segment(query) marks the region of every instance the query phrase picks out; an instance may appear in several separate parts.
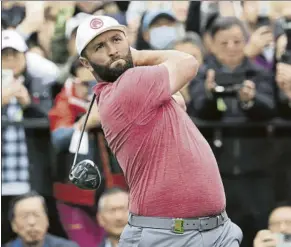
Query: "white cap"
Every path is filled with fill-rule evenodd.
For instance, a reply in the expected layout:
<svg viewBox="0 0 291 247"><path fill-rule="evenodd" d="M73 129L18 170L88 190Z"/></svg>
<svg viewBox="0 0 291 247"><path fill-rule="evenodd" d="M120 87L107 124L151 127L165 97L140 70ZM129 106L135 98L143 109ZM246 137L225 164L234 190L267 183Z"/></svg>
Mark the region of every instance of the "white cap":
<svg viewBox="0 0 291 247"><path fill-rule="evenodd" d="M91 15L91 16L85 19L79 26L77 30L76 42L76 46L78 54L81 55L81 54L83 50L94 38L103 33L110 30L119 30L125 33L126 33L126 26L119 24L118 21L111 17L107 16L97 16Z"/></svg>
<svg viewBox="0 0 291 247"><path fill-rule="evenodd" d="M6 30L2 31L2 46L1 50L5 49L6 48L12 48L20 52L26 52L28 49L27 45L23 37L15 31L13 30Z"/></svg>
<svg viewBox="0 0 291 247"><path fill-rule="evenodd" d="M82 13L79 13L68 20L66 22L66 27L65 34L67 39L70 39L73 32L87 17L91 16L91 15L86 13L80 12Z"/></svg>

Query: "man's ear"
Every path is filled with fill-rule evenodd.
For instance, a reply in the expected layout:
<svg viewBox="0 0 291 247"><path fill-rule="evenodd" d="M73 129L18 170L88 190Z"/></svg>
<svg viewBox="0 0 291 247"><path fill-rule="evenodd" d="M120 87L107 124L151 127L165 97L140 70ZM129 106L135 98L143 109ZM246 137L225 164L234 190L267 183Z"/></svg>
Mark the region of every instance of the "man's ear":
<svg viewBox="0 0 291 247"><path fill-rule="evenodd" d="M13 231L13 232L17 234L18 233L17 226L14 220L11 222L11 227Z"/></svg>
<svg viewBox="0 0 291 247"><path fill-rule="evenodd" d="M88 69L89 71L93 73L94 71L93 67L91 65L87 59L83 57L78 58L80 59L80 61L84 67Z"/></svg>
<svg viewBox="0 0 291 247"><path fill-rule="evenodd" d="M98 224L102 227L104 227L105 223L101 214L102 213L97 212L96 217Z"/></svg>

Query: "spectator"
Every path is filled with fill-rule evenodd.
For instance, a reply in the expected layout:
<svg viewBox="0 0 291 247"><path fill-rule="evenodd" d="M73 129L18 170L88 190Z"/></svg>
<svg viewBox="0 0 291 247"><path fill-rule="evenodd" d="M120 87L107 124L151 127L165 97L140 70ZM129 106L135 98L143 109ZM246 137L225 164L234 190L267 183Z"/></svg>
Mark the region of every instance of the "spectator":
<svg viewBox="0 0 291 247"><path fill-rule="evenodd" d="M278 207L273 210L269 217L269 225L268 230L262 230L258 232L254 240L254 242L253 247L273 247L280 246L285 247L291 246L291 206L290 204L286 204ZM285 235L288 240L284 241Z"/></svg>
<svg viewBox="0 0 291 247"><path fill-rule="evenodd" d="M38 247L45 246L56 247L60 246L69 247L75 247L79 246L76 243L51 235L47 233L49 225L48 217L47 213L47 209L44 198L35 192L29 192L19 196L12 200L9 214L9 218L13 231L18 235L17 239L6 244L5 247L22 246L33 246Z"/></svg>
<svg viewBox="0 0 291 247"><path fill-rule="evenodd" d="M174 43L173 45L174 49L193 55L197 60L200 63L198 64L203 64L205 53L205 49L203 45L202 41L199 35L195 33L191 32L187 32L183 37L175 42Z"/></svg>
<svg viewBox="0 0 291 247"><path fill-rule="evenodd" d="M275 48L278 44L277 43L281 43L280 38L284 33L281 24L277 20L272 20L271 15L271 8L269 4L264 2L258 1L243 1L243 13L242 18L245 22L249 33L249 39L247 44L245 48L245 52L246 56L253 60L258 65L269 70L272 70L274 65Z"/></svg>
<svg viewBox="0 0 291 247"><path fill-rule="evenodd" d="M7 1L2 3L1 14L2 25L2 29L15 28L22 22L25 16L25 7L20 1L16 1L10 2Z"/></svg>
<svg viewBox="0 0 291 247"><path fill-rule="evenodd" d="M102 194L98 203L97 219L99 223L106 231L107 235L103 242L99 247L117 247L120 236L123 230L127 223L129 212L128 205L129 201L129 197L128 192L122 189L115 187L117 188L112 188L107 190Z"/></svg>
<svg viewBox="0 0 291 247"><path fill-rule="evenodd" d="M2 69L11 73L11 77L3 82L6 87L2 87L3 96L2 101L2 116L12 121L21 121L23 117L45 117L53 103L50 97L50 88L58 75L58 69L54 64L36 54L27 52L27 47L24 41L15 31L8 30L2 32ZM11 145L4 153L2 157L3 167L4 173L2 178L4 183L2 188L5 195L6 182L11 181L11 175L5 175L8 171L7 169L12 169L12 167L17 167L28 168L28 162L26 157L27 151L24 131L11 126L4 131L2 143L4 147L12 136L12 132L16 134L18 142L21 147L23 157L19 157L24 163L18 165L9 163L13 151ZM20 193L27 192L30 188L23 185L14 190ZM28 170L20 175L15 177L19 178L25 178L24 181L28 180ZM10 191L13 187L7 185ZM14 138L12 143L16 144ZM15 146L15 150L19 149ZM26 191L21 191L26 189Z"/></svg>
<svg viewBox="0 0 291 247"><path fill-rule="evenodd" d="M61 221L64 226L66 226L67 235L81 246L85 246L92 247L102 240L103 230L98 227L94 218L95 212L94 207L94 203L102 192L104 181L98 191L92 191L80 190L73 185L67 183L68 177L73 160L72 150L70 151L70 143L75 132L81 130L83 123L85 114L90 100L92 96L92 87L96 84L95 79L87 69L83 67L78 58L73 63L70 70L71 75L66 81L62 90L57 96L53 107L49 113L50 126L52 133L52 142L57 154L57 165L55 183L54 189ZM99 150L96 146L97 142L96 134L91 130L98 126L99 118L97 114L97 109L93 109L86 127L86 132L89 136L89 150L88 154L83 153L79 159L87 159L94 160L96 164L101 165L100 154ZM77 229L71 226L76 224L82 226ZM68 217L69 214L73 217Z"/></svg>
<svg viewBox="0 0 291 247"><path fill-rule="evenodd" d="M53 61L59 64L63 64L66 63L71 57L71 60L75 60L76 55L75 44L76 30L79 25L85 18L89 16L89 14L83 13L81 12L76 15L68 19L63 26L61 24L57 23L55 32L54 36L52 40L52 57Z"/></svg>
<svg viewBox="0 0 291 247"><path fill-rule="evenodd" d="M175 41L180 38L184 34L184 30L183 26L181 26L172 12L161 10L156 11L150 11L145 14L142 25L143 38L149 45L153 49L167 49Z"/></svg>
<svg viewBox="0 0 291 247"><path fill-rule="evenodd" d="M2 120L6 120L16 122L20 122L24 119L35 118L45 118L52 104L50 89L58 75L58 69L53 63L38 55L30 52L27 52L28 48L25 42L19 34L12 30L3 30L2 35L2 74L7 76L3 78L2 87ZM2 128L2 208L4 213L8 206L10 196L25 193L32 189L36 190L43 195L50 195L51 191L50 168L51 164L50 155L50 149L48 145L49 139L49 134L41 130L24 129L21 125L12 125ZM4 219L2 222L2 229L4 232L8 229ZM10 234L10 230L4 235L3 239L8 238ZM43 152L49 156L45 161L43 158Z"/></svg>
<svg viewBox="0 0 291 247"><path fill-rule="evenodd" d="M284 56L280 58L278 64L277 62L276 67L275 74L276 72L275 80L274 84L277 85L277 94L276 94L278 114L281 119L287 120L291 121L291 64L290 66L291 58L291 40L289 36L288 47L287 45L288 50L284 49L283 52ZM290 164L291 156L290 149L291 151L291 141L290 130L287 128L279 128L276 133L278 137L276 141L279 148L280 146L280 151L274 167L277 175L278 186L286 188L287 192L283 191L278 187L278 195L279 199L284 200L288 199L291 200L291 168Z"/></svg>
<svg viewBox="0 0 291 247"><path fill-rule="evenodd" d="M34 52L44 57L51 58L50 43L51 36L53 32L55 20L50 14L50 9L46 3L41 1L35 1L31 2L27 0L24 5L25 16L20 23L20 24L15 27L17 32L24 38L29 48L29 50Z"/></svg>
<svg viewBox="0 0 291 247"><path fill-rule="evenodd" d="M56 148L60 151L68 150L69 146L68 144L71 138L75 128L81 129L83 123L80 118L86 111L89 103L92 96L92 88L96 83L95 78L91 74L91 73L84 68L77 58L72 65L70 70L71 76L67 80L62 91L58 95L55 100L54 107L50 110L49 115L52 133L52 140ZM94 119L87 124L86 128L89 129L98 126L99 119L96 113L98 111L92 111L92 117L94 114ZM66 114L62 113L66 112Z"/></svg>
<svg viewBox="0 0 291 247"><path fill-rule="evenodd" d="M278 102L279 106L280 116L287 119L291 119L291 75L290 73L291 69L291 65L284 63L281 62L277 64L276 69L276 83L278 87Z"/></svg>
<svg viewBox="0 0 291 247"><path fill-rule="evenodd" d="M192 104L196 116L202 119L222 121L226 122L237 119L247 122L268 120L273 118L275 111L274 95L271 76L265 71L254 65L249 59L244 56L244 50L246 39L243 25L240 20L234 17L219 17L213 24L210 33L212 37L213 51L214 55L209 58L199 72L197 77L191 82L190 89ZM241 227L244 233L243 246L249 247L255 233L260 225L264 225L264 220L273 204L273 189L271 175L268 171L273 163L274 150L275 144L266 139L267 132L263 129L253 128L240 130L228 128L215 138L214 147L220 170L225 186L228 209L228 213L235 223ZM221 85L229 94L224 94L217 91ZM264 157L257 154L264 153Z"/></svg>

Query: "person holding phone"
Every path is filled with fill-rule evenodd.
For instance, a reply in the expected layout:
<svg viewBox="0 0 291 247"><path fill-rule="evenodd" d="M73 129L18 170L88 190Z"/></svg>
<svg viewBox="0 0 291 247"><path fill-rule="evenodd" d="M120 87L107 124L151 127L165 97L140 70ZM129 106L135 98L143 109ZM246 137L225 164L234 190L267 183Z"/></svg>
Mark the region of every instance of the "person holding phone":
<svg viewBox="0 0 291 247"><path fill-rule="evenodd" d="M2 53L2 98L1 102L2 116L2 121L15 122L21 123L24 119L33 118L45 118L52 104L51 93L51 87L55 82L59 72L57 66L39 55L29 52L25 40L14 30L2 30L2 45L1 49ZM30 189L34 189L43 195L49 194L50 188L50 179L48 175L48 167L50 167L51 158L43 159L43 154L50 151L49 146L44 144L45 139L47 144L49 141L49 135L38 129L26 129L19 124L8 124L2 127L2 148L1 152L2 156L2 205L4 214L7 209L11 196L28 192ZM12 233L8 223L4 218L2 221L2 229L4 232L2 242L8 241ZM35 138L35 136L41 136L41 138Z"/></svg>
<svg viewBox="0 0 291 247"><path fill-rule="evenodd" d="M189 105L193 108L193 113L195 117L205 120L224 122L228 123L232 121L245 122L247 123L270 120L275 116L275 108L274 93L271 74L256 65L243 53L247 40L243 23L235 17L218 17L214 22L210 31L212 39L213 56L210 56L201 68L196 78L189 85L191 100ZM272 182L270 178L269 169L272 164L275 147L274 143L266 142L266 134L264 130L259 128L243 128L238 130L237 127L229 127L221 130L219 134L212 136L210 140L213 146L225 186L227 197L228 212L233 221L241 227L244 233L244 238L241 245L247 247L251 246L255 233L259 230L258 226L263 225L270 209L274 203ZM264 153L264 158L259 154Z"/></svg>
<svg viewBox="0 0 291 247"><path fill-rule="evenodd" d="M287 247L291 246L291 203L283 203L275 208L271 213L268 220L268 229L260 230L257 234L255 238L253 243L253 247Z"/></svg>

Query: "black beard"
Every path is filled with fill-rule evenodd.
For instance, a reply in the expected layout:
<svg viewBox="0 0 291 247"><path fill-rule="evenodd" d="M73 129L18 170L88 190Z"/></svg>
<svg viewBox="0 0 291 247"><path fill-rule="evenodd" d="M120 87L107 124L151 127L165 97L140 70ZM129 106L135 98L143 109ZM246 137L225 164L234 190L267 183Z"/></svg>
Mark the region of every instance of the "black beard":
<svg viewBox="0 0 291 247"><path fill-rule="evenodd" d="M126 63L123 65L118 65L118 66L114 68L110 68L109 66L99 65L94 63L90 61L90 64L94 70L94 71L99 77L102 81L107 82L114 82L127 70L134 67L132 57L130 49L126 57L120 57L116 58L111 62L113 62L118 59L121 59L125 60Z"/></svg>

